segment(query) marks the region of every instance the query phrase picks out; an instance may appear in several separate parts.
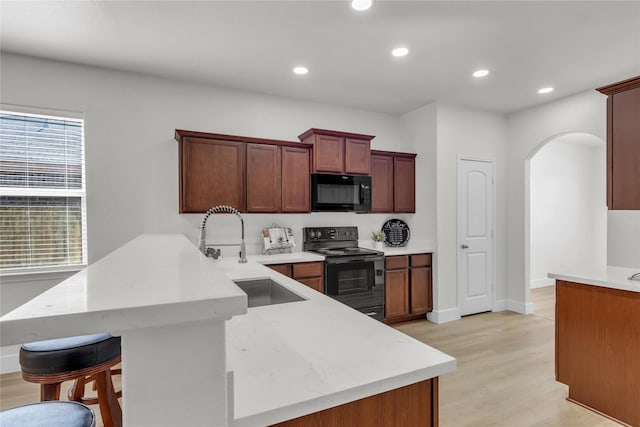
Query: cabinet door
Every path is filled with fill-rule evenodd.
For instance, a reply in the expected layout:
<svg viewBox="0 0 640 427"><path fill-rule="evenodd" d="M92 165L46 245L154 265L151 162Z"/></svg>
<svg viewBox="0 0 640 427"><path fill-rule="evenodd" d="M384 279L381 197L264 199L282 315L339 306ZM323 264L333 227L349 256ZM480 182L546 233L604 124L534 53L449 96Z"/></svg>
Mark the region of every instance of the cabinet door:
<svg viewBox="0 0 640 427"><path fill-rule="evenodd" d="M345 141L345 174L355 174L370 175L370 142L361 140L347 138Z"/></svg>
<svg viewBox="0 0 640 427"><path fill-rule="evenodd" d="M409 310L408 277L408 270L400 270L386 271L385 276L385 319L390 318L407 315Z"/></svg>
<svg viewBox="0 0 640 427"><path fill-rule="evenodd" d="M279 212L281 207L281 166L280 147L274 145L260 144L247 144L247 212Z"/></svg>
<svg viewBox="0 0 640 427"><path fill-rule="evenodd" d="M319 292L324 293L324 285L323 280L320 276L320 278L313 278L295 279L297 280L301 283Z"/></svg>
<svg viewBox="0 0 640 427"><path fill-rule="evenodd" d="M431 267L420 267L410 269L410 314L423 314L432 310L432 286Z"/></svg>
<svg viewBox="0 0 640 427"><path fill-rule="evenodd" d="M214 206L223 204L231 206L241 211L246 211L245 196L245 144L240 142L194 138L185 138L181 145L180 182L180 213L203 213Z"/></svg>
<svg viewBox="0 0 640 427"><path fill-rule="evenodd" d="M314 143L314 172L343 173L344 169L343 142L342 138L333 136L320 135L316 135Z"/></svg>
<svg viewBox="0 0 640 427"><path fill-rule="evenodd" d="M393 212L393 157L382 155L371 155L371 162L372 197L372 203L371 212L385 213Z"/></svg>
<svg viewBox="0 0 640 427"><path fill-rule="evenodd" d="M609 159L610 199L609 208L617 210L640 210L640 87L616 93L611 95L609 123L610 128Z"/></svg>
<svg viewBox="0 0 640 427"><path fill-rule="evenodd" d="M415 213L415 159L402 157L394 157L394 212L405 213Z"/></svg>
<svg viewBox="0 0 640 427"><path fill-rule="evenodd" d="M281 212L310 212L310 150L307 148L300 148L284 146L281 147L282 165L282 193Z"/></svg>

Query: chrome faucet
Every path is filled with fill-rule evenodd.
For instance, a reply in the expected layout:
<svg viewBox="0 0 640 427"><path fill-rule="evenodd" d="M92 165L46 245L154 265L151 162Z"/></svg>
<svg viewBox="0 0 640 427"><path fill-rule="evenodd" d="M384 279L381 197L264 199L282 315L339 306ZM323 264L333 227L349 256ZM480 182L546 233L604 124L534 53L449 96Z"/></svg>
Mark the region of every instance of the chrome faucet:
<svg viewBox="0 0 640 427"><path fill-rule="evenodd" d="M240 246L239 259L239 263L247 263L246 254L246 249L244 239L245 232L244 231L244 221L238 210L228 205L219 205L213 207L207 211L200 227L199 242L199 250L207 256L216 259L220 256L221 250L206 245L206 224L209 217L213 214L222 212L235 214L241 221L241 244L218 244L218 246Z"/></svg>
<svg viewBox="0 0 640 427"><path fill-rule="evenodd" d="M628 280L640 281L640 272L634 274L629 277L628 276Z"/></svg>

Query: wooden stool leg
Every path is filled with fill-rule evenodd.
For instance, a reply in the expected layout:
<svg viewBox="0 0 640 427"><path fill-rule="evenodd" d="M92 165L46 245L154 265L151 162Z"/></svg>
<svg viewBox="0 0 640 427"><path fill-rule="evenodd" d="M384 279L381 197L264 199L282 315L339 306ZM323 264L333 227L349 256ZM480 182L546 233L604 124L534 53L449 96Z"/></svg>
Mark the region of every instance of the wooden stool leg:
<svg viewBox="0 0 640 427"><path fill-rule="evenodd" d="M68 397L69 401L82 402L83 400L85 388L85 383L86 377L80 377L74 381L73 386L69 389L68 393Z"/></svg>
<svg viewBox="0 0 640 427"><path fill-rule="evenodd" d="M41 392L41 401L45 401L58 400L60 399L60 395L61 383L56 383L52 384L41 384L40 390Z"/></svg>
<svg viewBox="0 0 640 427"><path fill-rule="evenodd" d="M111 373L110 368L97 374L96 375L96 386L100 410L103 422L105 427L122 427L122 413L120 405L117 399L111 378Z"/></svg>

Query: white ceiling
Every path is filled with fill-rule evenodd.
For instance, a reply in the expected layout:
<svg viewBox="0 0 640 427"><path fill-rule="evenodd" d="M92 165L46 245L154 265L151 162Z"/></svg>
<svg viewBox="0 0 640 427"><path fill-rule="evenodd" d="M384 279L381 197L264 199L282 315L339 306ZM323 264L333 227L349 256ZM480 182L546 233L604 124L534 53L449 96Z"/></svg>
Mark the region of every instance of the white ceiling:
<svg viewBox="0 0 640 427"><path fill-rule="evenodd" d="M44 1L0 1L0 42L4 51L201 82L222 86L400 115L435 100L500 112L511 112L640 74L640 2L524 1L376 1L370 10L358 13L351 9L348 1ZM400 44L411 49L407 58L393 58L389 51ZM292 68L302 63L311 69L307 76L293 76ZM477 68L488 68L492 73L481 81L470 76ZM557 89L547 96L538 95L537 89L550 85Z"/></svg>

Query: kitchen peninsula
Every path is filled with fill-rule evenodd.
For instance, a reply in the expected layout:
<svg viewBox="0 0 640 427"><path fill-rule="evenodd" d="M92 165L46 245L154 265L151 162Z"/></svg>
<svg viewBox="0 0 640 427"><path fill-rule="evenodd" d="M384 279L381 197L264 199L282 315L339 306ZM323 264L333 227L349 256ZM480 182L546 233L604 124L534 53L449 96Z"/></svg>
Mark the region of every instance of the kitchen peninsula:
<svg viewBox="0 0 640 427"><path fill-rule="evenodd" d="M376 411L382 408L401 425L410 425L417 415L425 425L437 425L437 385L439 376L455 369L455 359L378 322L252 260L240 265L234 257L214 261L201 254L192 242L181 235L157 234L139 237L0 319L1 345L103 331L122 336L123 394L123 414L125 426L171 426L180 424L227 426L297 425L296 417L313 417L317 423L323 416L346 417L355 411L372 411L369 416L379 423L385 423ZM251 278L270 278L300 297L303 301L247 308L247 296L232 282ZM359 422L368 422L365 415Z"/></svg>
<svg viewBox="0 0 640 427"><path fill-rule="evenodd" d="M640 426L640 327L640 282L628 279L639 269L608 267L585 269L578 273L548 275L556 280L556 380L569 386L569 400L630 426Z"/></svg>

